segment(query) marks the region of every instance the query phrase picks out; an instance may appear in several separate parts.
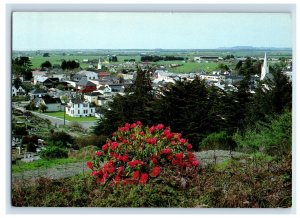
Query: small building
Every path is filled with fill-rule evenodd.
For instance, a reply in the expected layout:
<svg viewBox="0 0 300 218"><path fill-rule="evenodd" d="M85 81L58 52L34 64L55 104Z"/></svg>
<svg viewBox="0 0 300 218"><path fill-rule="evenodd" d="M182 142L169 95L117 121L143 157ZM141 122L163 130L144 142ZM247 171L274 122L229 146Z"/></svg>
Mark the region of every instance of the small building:
<svg viewBox="0 0 300 218"><path fill-rule="evenodd" d="M83 93L87 93L92 92L96 90L96 84L95 84L92 82L85 79L87 78L83 78L76 84L76 88L78 92Z"/></svg>
<svg viewBox="0 0 300 218"><path fill-rule="evenodd" d="M48 95L43 96L45 97L39 98L35 98L34 100L36 108L40 106L40 104L43 104L47 106L47 112L51 112L62 111L62 106L60 98L54 98Z"/></svg>
<svg viewBox="0 0 300 218"><path fill-rule="evenodd" d="M86 77L88 81L89 80L98 80L98 74L94 72L90 71L86 71L85 70L78 72L77 75L81 75Z"/></svg>
<svg viewBox="0 0 300 218"><path fill-rule="evenodd" d="M87 93L84 94L84 99L88 101L89 103L93 103L97 105L97 101L98 97L103 95L103 94L97 91L93 92Z"/></svg>
<svg viewBox="0 0 300 218"><path fill-rule="evenodd" d="M17 87L13 85L12 88L12 96L23 96L27 93L26 92L22 86L19 86Z"/></svg>
<svg viewBox="0 0 300 218"><path fill-rule="evenodd" d="M86 100L76 99L72 99L68 104L67 102L66 110L66 114L67 114L72 117L82 117L95 116L95 107L90 103Z"/></svg>
<svg viewBox="0 0 300 218"><path fill-rule="evenodd" d="M47 92L46 90L37 88L38 89L35 89L29 92L29 95L31 99L34 99L38 97L41 98L45 96L46 94L47 96Z"/></svg>

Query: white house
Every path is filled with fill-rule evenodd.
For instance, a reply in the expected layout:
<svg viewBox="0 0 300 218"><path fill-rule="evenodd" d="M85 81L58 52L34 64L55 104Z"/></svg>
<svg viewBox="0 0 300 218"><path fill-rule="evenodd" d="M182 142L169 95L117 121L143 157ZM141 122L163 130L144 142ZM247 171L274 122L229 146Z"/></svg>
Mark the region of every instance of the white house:
<svg viewBox="0 0 300 218"><path fill-rule="evenodd" d="M107 85L102 86L104 85L98 87L98 91L105 96L111 96L112 90L110 86L106 84Z"/></svg>
<svg viewBox="0 0 300 218"><path fill-rule="evenodd" d="M90 71L88 71L82 70L84 71L80 71L76 74L80 75L88 77L87 78L87 80L98 80L98 74L94 72Z"/></svg>
<svg viewBox="0 0 300 218"><path fill-rule="evenodd" d="M80 99L73 99L67 104L66 109L66 114L67 114L72 117L82 117L95 116L95 107L93 106L87 101L86 100L84 101Z"/></svg>
<svg viewBox="0 0 300 218"><path fill-rule="evenodd" d="M24 96L26 93L24 89L20 86L17 88L13 85L12 88L12 96Z"/></svg>
<svg viewBox="0 0 300 218"><path fill-rule="evenodd" d="M97 104L97 102L98 96L102 96L102 93L101 93L97 91L93 92L87 93L84 94L84 99L88 101L89 103L93 103Z"/></svg>
<svg viewBox="0 0 300 218"><path fill-rule="evenodd" d="M34 77L34 83L33 81L34 85L38 84L42 84L44 81L48 79L48 77L39 75L35 76Z"/></svg>

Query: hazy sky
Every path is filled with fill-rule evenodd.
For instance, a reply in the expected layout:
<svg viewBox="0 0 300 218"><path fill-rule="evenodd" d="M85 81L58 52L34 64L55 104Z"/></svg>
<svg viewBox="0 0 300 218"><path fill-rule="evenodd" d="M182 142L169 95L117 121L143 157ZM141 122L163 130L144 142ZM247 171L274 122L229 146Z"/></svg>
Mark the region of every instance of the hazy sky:
<svg viewBox="0 0 300 218"><path fill-rule="evenodd" d="M235 46L280 47L292 47L292 34L291 17L289 14L271 13L133 13L123 12L119 13L87 12L14 12L13 17L13 50L59 49L138 49L142 48L151 49L155 48L174 49L204 49Z"/></svg>

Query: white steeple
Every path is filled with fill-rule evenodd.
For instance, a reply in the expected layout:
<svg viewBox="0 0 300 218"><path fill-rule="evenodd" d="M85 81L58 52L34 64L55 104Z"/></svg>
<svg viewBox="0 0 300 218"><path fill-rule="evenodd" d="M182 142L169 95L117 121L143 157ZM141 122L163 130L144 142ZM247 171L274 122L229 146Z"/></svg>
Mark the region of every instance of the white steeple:
<svg viewBox="0 0 300 218"><path fill-rule="evenodd" d="M102 69L102 64L100 59L99 57L98 65L97 69L100 70Z"/></svg>
<svg viewBox="0 0 300 218"><path fill-rule="evenodd" d="M269 66L267 62L266 52L265 54L264 61L262 66L261 69L261 76L260 80L264 80L269 73Z"/></svg>

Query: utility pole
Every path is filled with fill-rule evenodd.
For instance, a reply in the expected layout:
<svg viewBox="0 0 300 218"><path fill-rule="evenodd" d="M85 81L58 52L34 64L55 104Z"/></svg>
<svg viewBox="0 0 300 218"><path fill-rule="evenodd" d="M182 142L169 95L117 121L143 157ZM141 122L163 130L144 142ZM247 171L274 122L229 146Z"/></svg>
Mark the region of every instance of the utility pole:
<svg viewBox="0 0 300 218"><path fill-rule="evenodd" d="M64 103L64 127L65 125L65 119L66 109L66 105Z"/></svg>

